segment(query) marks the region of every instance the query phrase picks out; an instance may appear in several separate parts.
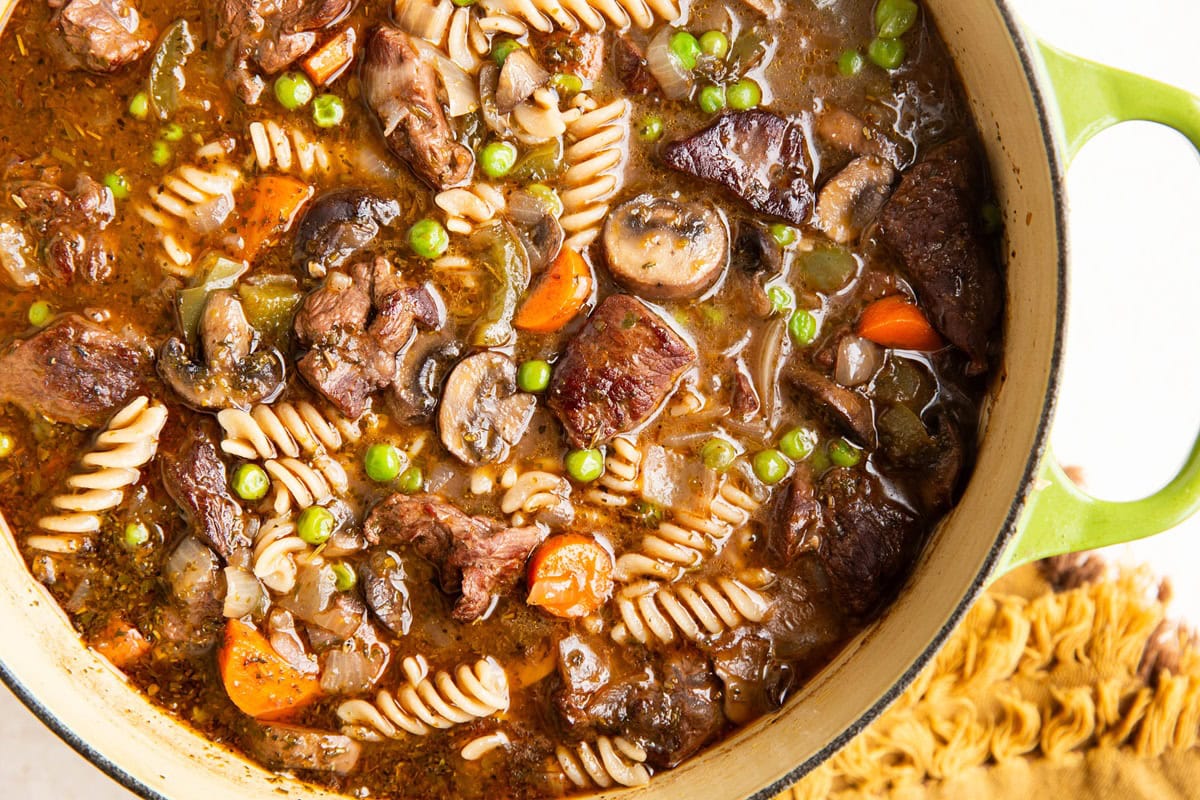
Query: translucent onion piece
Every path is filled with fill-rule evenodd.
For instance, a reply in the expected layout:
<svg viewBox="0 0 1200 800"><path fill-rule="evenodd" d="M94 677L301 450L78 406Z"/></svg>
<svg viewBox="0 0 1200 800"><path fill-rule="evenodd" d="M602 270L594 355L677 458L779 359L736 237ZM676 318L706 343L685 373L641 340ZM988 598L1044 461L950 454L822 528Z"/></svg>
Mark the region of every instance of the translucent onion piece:
<svg viewBox="0 0 1200 800"><path fill-rule="evenodd" d="M660 85L664 95L669 99L684 99L690 94L693 79L690 74L671 53L669 44L671 35L677 30L669 26L664 26L649 44L646 56L648 69Z"/></svg>
<svg viewBox="0 0 1200 800"><path fill-rule="evenodd" d="M261 607L265 599L263 588L256 577L248 571L234 567L225 567L225 573L227 590L224 602L223 613L226 618L237 619L253 613Z"/></svg>
<svg viewBox="0 0 1200 800"><path fill-rule="evenodd" d="M861 337L851 335L843 338L839 344L834 377L837 383L849 388L857 387L869 381L880 368L883 358L882 349L876 344Z"/></svg>

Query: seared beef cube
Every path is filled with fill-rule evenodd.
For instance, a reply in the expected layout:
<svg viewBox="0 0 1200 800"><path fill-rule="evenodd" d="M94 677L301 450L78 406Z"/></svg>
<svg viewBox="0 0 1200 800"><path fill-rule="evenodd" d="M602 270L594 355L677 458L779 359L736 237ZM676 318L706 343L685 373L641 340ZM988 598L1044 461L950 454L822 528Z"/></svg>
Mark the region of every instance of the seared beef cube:
<svg viewBox="0 0 1200 800"><path fill-rule="evenodd" d="M220 456L216 436L206 424L185 431L178 426L169 427L158 455L164 488L180 508L194 535L227 562L235 549L249 546L251 540L244 534L241 508L228 491L229 483L225 465Z"/></svg>
<svg viewBox="0 0 1200 800"><path fill-rule="evenodd" d="M629 295L612 295L599 305L583 329L568 345L553 374L548 404L562 422L570 440L576 447L594 447L636 427L649 418L670 394L682 373L697 360L692 347L642 302Z"/></svg>
<svg viewBox="0 0 1200 800"><path fill-rule="evenodd" d="M60 35L65 58L69 65L100 73L108 73L136 60L152 46L154 34L153 26L141 18L135 5L129 0L69 0L56 15L55 25Z"/></svg>
<svg viewBox="0 0 1200 800"><path fill-rule="evenodd" d="M78 175L70 191L65 190L62 171L55 167L31 170L35 178L30 180L15 179L6 187L22 210L21 217L42 239L42 259L47 269L46 276L53 282L70 283L77 275L89 281L98 282L109 278L112 270L113 248L103 232L115 218L116 212L113 195L107 187L84 174ZM27 172L26 165L21 165L10 171L10 176Z"/></svg>
<svg viewBox="0 0 1200 800"><path fill-rule="evenodd" d="M563 30L557 30L547 34L535 33L531 49L543 66L552 72L573 74L586 81L594 81L599 78L604 66L604 40L601 35L588 32L571 32Z"/></svg>
<svg viewBox="0 0 1200 800"><path fill-rule="evenodd" d="M648 94L658 89L659 84L650 72L644 50L633 41L624 35L616 34L613 39L611 57L615 74L627 90L633 94Z"/></svg>
<svg viewBox="0 0 1200 800"><path fill-rule="evenodd" d="M815 199L805 135L799 124L764 110L753 110L726 113L709 127L685 139L668 144L663 151L663 159L672 168L724 186L748 203L754 210L777 216L797 225L807 224Z"/></svg>
<svg viewBox="0 0 1200 800"><path fill-rule="evenodd" d="M432 63L421 56L412 38L398 28L381 26L368 38L362 72L364 92L368 105L379 119L389 148L409 165L415 174L435 188L443 190L469 181L474 165L472 150L459 143L438 99L438 84Z"/></svg>
<svg viewBox="0 0 1200 800"><path fill-rule="evenodd" d="M989 341L998 321L1003 301L1003 288L992 249L982 228L981 210L984 179L977 157L967 139L956 139L935 149L906 173L880 217L881 238L898 253L922 303L939 332L971 357L970 374L982 374L987 368Z"/></svg>
<svg viewBox="0 0 1200 800"><path fill-rule="evenodd" d="M37 413L57 422L89 427L99 426L142 389L149 374L150 358L147 350L131 337L114 334L74 313L62 317L30 338L13 343L0 356L0 402L11 402L29 413Z"/></svg>

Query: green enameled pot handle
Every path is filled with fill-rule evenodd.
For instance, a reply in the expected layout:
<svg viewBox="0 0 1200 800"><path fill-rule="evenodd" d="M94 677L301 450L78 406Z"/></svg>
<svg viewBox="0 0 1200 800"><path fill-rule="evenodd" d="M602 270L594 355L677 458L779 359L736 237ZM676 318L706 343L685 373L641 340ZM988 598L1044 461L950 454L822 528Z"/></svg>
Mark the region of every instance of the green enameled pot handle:
<svg viewBox="0 0 1200 800"><path fill-rule="evenodd" d="M1131 541L1165 531L1200 510L1200 444L1198 440L1180 472L1162 490L1140 501L1114 502L1096 499L1081 491L1060 468L1052 453L1047 452L1034 490L1013 543L998 568L996 575L1038 558ZM1092 137L1111 126L1124 121L1142 120L1164 124L1184 134L1200 150L1200 99L1181 89L1067 54L1049 45L1037 45L1059 114L1059 136L1065 163L1069 163Z"/></svg>

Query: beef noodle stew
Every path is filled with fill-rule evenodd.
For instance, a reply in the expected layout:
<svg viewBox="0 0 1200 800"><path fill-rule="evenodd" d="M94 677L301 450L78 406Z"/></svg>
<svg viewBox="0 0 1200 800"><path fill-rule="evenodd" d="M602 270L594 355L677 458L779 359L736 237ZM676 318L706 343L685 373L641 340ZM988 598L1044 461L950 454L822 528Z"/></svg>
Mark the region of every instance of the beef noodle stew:
<svg viewBox="0 0 1200 800"><path fill-rule="evenodd" d="M970 473L982 402L1000 352L999 222L976 133L935 27L913 0L701 0L681 9L674 1L368 0L25 0L0 38L0 136L0 472L3 509L34 576L62 603L84 640L169 713L253 760L356 797L547 797L644 784L785 702L896 596L933 526L954 505Z"/></svg>

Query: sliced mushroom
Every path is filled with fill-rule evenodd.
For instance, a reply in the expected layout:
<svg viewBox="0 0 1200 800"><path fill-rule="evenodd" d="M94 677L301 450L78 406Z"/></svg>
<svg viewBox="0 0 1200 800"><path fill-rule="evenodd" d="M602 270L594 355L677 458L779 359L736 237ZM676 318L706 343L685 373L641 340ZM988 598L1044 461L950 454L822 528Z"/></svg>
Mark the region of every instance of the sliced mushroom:
<svg viewBox="0 0 1200 800"><path fill-rule="evenodd" d="M483 352L469 357L458 364L446 382L439 413L439 428L442 441L448 450L467 464L474 465L503 462L507 457L511 447L524 436L537 403L533 395L516 391L516 366L509 357L493 352Z"/></svg>
<svg viewBox="0 0 1200 800"><path fill-rule="evenodd" d="M499 113L506 114L530 97L536 89L546 85L550 78L550 74L540 66L527 50L515 50L507 56L500 71L496 92L496 103Z"/></svg>
<svg viewBox="0 0 1200 800"><path fill-rule="evenodd" d="M890 164L876 156L864 156L854 160L828 182L820 192L816 213L816 226L837 243L855 242L864 230L879 214L889 199L896 172Z"/></svg>
<svg viewBox="0 0 1200 800"><path fill-rule="evenodd" d="M774 274L781 271L783 263L783 248L771 233L767 226L760 222L744 218L739 220L734 224L733 245L730 261L732 265L749 273L759 273Z"/></svg>
<svg viewBox="0 0 1200 800"><path fill-rule="evenodd" d="M508 199L506 214L513 224L529 258L531 273L536 274L544 270L557 257L565 238L564 230L558 220L550 213L540 199L522 189L511 193Z"/></svg>
<svg viewBox="0 0 1200 800"><path fill-rule="evenodd" d="M348 257L368 244L378 235L380 227L391 224L400 214L400 204L394 199L385 199L363 189L346 188L327 192L310 204L297 229L293 251L293 262L318 275L343 263Z"/></svg>
<svg viewBox="0 0 1200 800"><path fill-rule="evenodd" d="M729 238L723 219L709 204L695 202L686 202L645 194L623 204L608 217L603 232L603 242L610 272L615 280L630 291L649 299L676 299L699 296L718 280L728 262Z"/></svg>
<svg viewBox="0 0 1200 800"><path fill-rule="evenodd" d="M285 363L282 355L272 347L254 351L257 337L246 318L240 301L230 291L220 290L211 295L202 312L199 329L203 361L193 361L183 340L177 337L170 338L163 344L158 361L159 376L190 406L201 409L236 407L247 408L259 402L270 402L283 390L285 381Z"/></svg>
<svg viewBox="0 0 1200 800"><path fill-rule="evenodd" d="M388 396L391 410L398 421L414 424L427 422L432 416L437 406L440 389L451 364L461 356L463 344L452 334L447 332L437 336L419 337L401 356L397 364L396 376Z"/></svg>
<svg viewBox="0 0 1200 800"><path fill-rule="evenodd" d="M820 373L810 368L797 366L791 369L789 376L793 384L801 389L819 402L821 406L833 412L833 415L860 444L873 447L876 443L876 435L872 402L856 391L840 386Z"/></svg>
<svg viewBox="0 0 1200 800"><path fill-rule="evenodd" d="M307 770L345 775L352 772L362 752L362 744L345 735L281 723L249 722L243 737L243 745L260 760L277 769Z"/></svg>
<svg viewBox="0 0 1200 800"><path fill-rule="evenodd" d="M368 606L379 621L398 637L407 636L413 621L413 617L403 560L397 553L383 548L376 548L369 553L367 558L358 564L357 572L363 588L363 594Z"/></svg>

